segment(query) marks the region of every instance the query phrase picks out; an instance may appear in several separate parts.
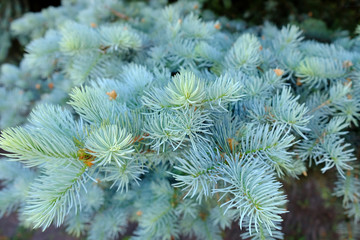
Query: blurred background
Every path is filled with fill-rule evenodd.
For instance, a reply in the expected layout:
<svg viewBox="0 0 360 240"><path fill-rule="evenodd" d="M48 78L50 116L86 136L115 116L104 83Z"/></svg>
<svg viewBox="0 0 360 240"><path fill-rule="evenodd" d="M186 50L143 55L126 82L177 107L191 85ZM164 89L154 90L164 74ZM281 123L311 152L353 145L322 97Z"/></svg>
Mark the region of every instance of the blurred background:
<svg viewBox="0 0 360 240"><path fill-rule="evenodd" d="M357 25L360 21L360 0L262 0L254 0L250 1L234 0L199 0L204 3L204 9L208 9L220 16L225 16L231 19L242 19L250 26L263 24L265 21L269 21L279 26L290 23L300 25L308 37L313 37L317 40L325 42L329 40L334 33L342 30L346 30L353 33ZM0 63L7 59L6 62L20 61L22 50L19 44L15 40L10 44L5 44L4 39L10 39L9 30L9 23L14 19L26 12L38 12L50 6L59 6L62 0L0 0L0 43ZM169 4L177 0L168 0ZM128 0L132 2L137 0Z"/></svg>

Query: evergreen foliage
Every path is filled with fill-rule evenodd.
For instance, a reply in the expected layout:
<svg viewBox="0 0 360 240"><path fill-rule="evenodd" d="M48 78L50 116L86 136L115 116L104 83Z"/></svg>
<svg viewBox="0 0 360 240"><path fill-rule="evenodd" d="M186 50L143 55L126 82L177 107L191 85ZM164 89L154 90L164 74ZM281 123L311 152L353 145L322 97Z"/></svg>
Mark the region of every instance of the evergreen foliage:
<svg viewBox="0 0 360 240"><path fill-rule="evenodd" d="M0 176L6 186L0 192L0 216L18 209L22 224L29 227L46 229L52 224L66 226L67 232L75 236L85 236L89 239L112 239L125 232L129 220L139 222L132 239L177 239L185 235L203 239L221 239L221 233L235 221L244 229L243 239L284 239L281 229L282 214L286 214L286 196L282 189L281 180L298 177L314 164L320 166L323 173L332 169L339 174L333 194L342 199L345 213L355 229L360 220L360 186L358 165L352 146L344 137L349 126L357 126L360 115L360 37L341 37L328 44L306 40L299 27L290 24L279 29L269 22L260 27L245 28L242 21L200 17L201 2L181 1L168 5L166 1L132 2L109 0L99 1L63 0L60 7L47 9L37 14L30 13L13 22L12 29L27 42L26 53L19 67L7 64L2 65L0 81L2 98L0 128L8 127L15 118L20 124L29 107L35 105L25 125L3 129L0 139L0 147L5 150L7 159L0 162ZM21 88L23 98L13 96ZM347 234L341 224L338 233Z"/></svg>

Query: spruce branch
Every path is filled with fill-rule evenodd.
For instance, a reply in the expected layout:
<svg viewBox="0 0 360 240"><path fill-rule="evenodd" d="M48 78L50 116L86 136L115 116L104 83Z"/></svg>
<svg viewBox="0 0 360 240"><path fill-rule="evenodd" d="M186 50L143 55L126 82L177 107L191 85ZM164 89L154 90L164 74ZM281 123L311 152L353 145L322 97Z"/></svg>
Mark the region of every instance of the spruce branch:
<svg viewBox="0 0 360 240"><path fill-rule="evenodd" d="M30 193L26 200L27 205L24 209L24 213L30 223L32 223L34 228L40 227L44 230L54 221L58 227L60 226L71 209L75 208L76 212L79 204L81 206L79 191L86 180L85 173L88 167L84 166L80 169L77 167L69 166L63 169L59 169L56 174L47 175L46 173L38 179L35 182L31 187Z"/></svg>
<svg viewBox="0 0 360 240"><path fill-rule="evenodd" d="M110 163L116 163L120 168L125 162L123 160L129 158L129 156L134 150L132 147L132 135L127 133L125 129L121 129L116 125L107 125L103 126L96 130L91 132L85 143L85 146L87 150L91 155L95 156L94 163L98 164L99 166L106 165Z"/></svg>
<svg viewBox="0 0 360 240"><path fill-rule="evenodd" d="M262 224L270 235L272 234L271 228L278 228L277 223L282 222L281 218L278 214L286 212L284 208L286 201L285 197L280 189L281 184L275 180L275 176L266 172L266 166L252 158L245 158L238 155L232 157L225 157L228 164L219 169L221 173L220 179L226 184L224 188L215 189L214 192L218 192L223 193L223 197L230 193L232 196L230 200L225 202L220 206L225 206L229 209L236 208L240 217L240 227L242 228L244 219L249 218L248 225L250 235L251 233L252 222L257 233Z"/></svg>

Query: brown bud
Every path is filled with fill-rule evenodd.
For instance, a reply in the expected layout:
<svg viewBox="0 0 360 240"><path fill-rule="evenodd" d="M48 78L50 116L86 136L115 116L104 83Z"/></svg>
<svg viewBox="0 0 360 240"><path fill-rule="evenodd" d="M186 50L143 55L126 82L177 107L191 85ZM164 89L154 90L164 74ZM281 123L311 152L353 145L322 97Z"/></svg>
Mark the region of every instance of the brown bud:
<svg viewBox="0 0 360 240"><path fill-rule="evenodd" d="M115 90L113 90L110 92L105 93L109 96L109 100L115 100L117 96L117 92L116 94Z"/></svg>
<svg viewBox="0 0 360 240"><path fill-rule="evenodd" d="M41 85L39 83L35 85L35 88L39 90L41 87Z"/></svg>
<svg viewBox="0 0 360 240"><path fill-rule="evenodd" d="M347 81L342 84L345 86L351 86L352 84L352 80L350 78L346 78Z"/></svg>
<svg viewBox="0 0 360 240"><path fill-rule="evenodd" d="M354 65L353 64L350 60L349 60L347 60L343 62L343 66L344 68L348 68Z"/></svg>
<svg viewBox="0 0 360 240"><path fill-rule="evenodd" d="M229 145L231 151L233 151L234 139L232 138L228 138L227 141Z"/></svg>
<svg viewBox="0 0 360 240"><path fill-rule="evenodd" d="M284 72L283 70L279 69L275 69L273 70L277 76L282 76Z"/></svg>
<svg viewBox="0 0 360 240"><path fill-rule="evenodd" d="M206 213L202 212L201 213L200 211L199 216L203 221L206 219L207 215Z"/></svg>
<svg viewBox="0 0 360 240"><path fill-rule="evenodd" d="M54 83L49 83L48 85L49 89L53 89L54 87Z"/></svg>
<svg viewBox="0 0 360 240"><path fill-rule="evenodd" d="M299 78L297 78L296 83L297 86L301 86L302 84L301 79Z"/></svg>
<svg viewBox="0 0 360 240"><path fill-rule="evenodd" d="M95 164L91 161L93 160L85 160L84 163L86 165L89 167L93 166Z"/></svg>

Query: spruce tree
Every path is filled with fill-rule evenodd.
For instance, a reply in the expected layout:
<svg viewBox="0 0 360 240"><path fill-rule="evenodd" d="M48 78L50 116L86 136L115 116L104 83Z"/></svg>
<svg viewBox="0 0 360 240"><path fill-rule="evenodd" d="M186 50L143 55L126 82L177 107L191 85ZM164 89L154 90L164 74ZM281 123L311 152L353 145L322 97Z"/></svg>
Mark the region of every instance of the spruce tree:
<svg viewBox="0 0 360 240"><path fill-rule="evenodd" d="M221 239L221 232L235 220L244 231L243 239L284 239L281 229L282 214L294 214L286 210L287 198L282 188L281 179L296 179L314 165L319 165L323 173L334 168L338 174L334 195L342 200L346 216L352 219L354 235L360 219L360 187L358 162L355 157L354 150L344 137L350 126L357 127L360 114L360 37L338 36L330 44L305 39L299 26L289 25L279 28L268 22L258 27L246 27L243 21L217 17L201 9L201 2L184 1L168 4L164 1L132 1L110 0L97 1L77 0L63 0L60 7L47 9L39 13L28 13L10 25L19 38L27 39L26 53L19 66L5 64L1 66L0 91L2 98L0 124L1 129L0 147L7 152L0 163L0 177L7 186L0 191L0 216L17 209L22 224L28 227L46 229L51 225L66 225L66 231L75 236L85 236L89 239L112 239L125 231L129 220L139 222L132 239L177 239L181 236L193 236L199 239ZM351 230L340 225L339 232L345 235ZM23 112L13 110L15 105L24 108ZM25 123L25 115L33 108ZM16 91L22 91L21 97L16 96ZM21 126L5 128L23 122Z"/></svg>

